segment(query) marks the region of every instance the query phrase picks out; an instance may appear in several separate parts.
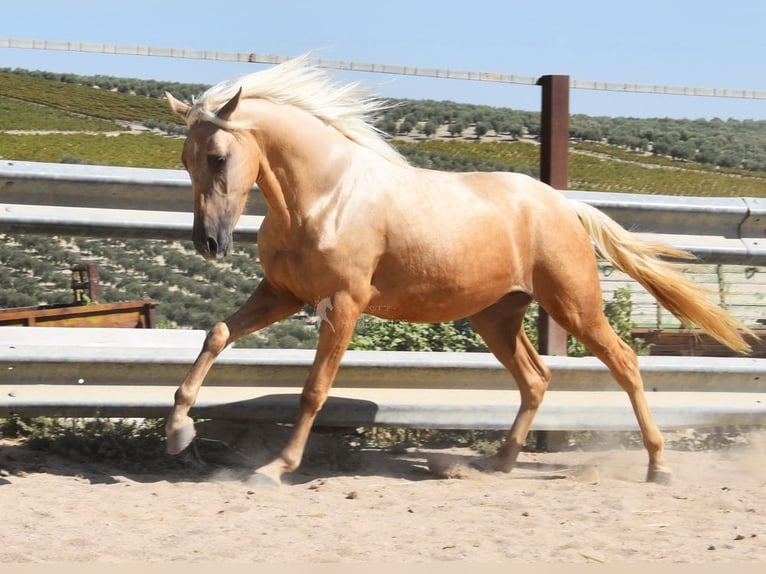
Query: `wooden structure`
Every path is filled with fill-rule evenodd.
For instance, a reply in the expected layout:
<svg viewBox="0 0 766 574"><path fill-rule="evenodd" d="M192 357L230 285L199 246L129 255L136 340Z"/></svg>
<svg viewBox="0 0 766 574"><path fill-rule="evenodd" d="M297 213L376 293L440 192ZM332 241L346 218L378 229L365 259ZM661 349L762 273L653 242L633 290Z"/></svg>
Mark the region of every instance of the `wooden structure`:
<svg viewBox="0 0 766 574"><path fill-rule="evenodd" d="M707 334L696 329L659 329L637 328L632 330L633 337L642 340L648 347L649 354L656 356L686 356L709 357L735 357L736 353L714 340ZM747 356L754 358L766 358L766 329L753 329L760 341L748 340L752 347L752 353Z"/></svg>
<svg viewBox="0 0 766 574"><path fill-rule="evenodd" d="M96 264L78 264L71 267L72 277L71 285L74 295L74 302L70 304L48 305L4 309L0 310L0 326L92 327L139 328L154 328L156 324L156 316L155 309L158 303L153 300L148 300L113 303L99 303L101 297L100 274Z"/></svg>
<svg viewBox="0 0 766 574"><path fill-rule="evenodd" d="M93 327L147 328L154 328L156 323L155 316L155 309L157 302L151 300L141 301L99 304L76 304L39 306L17 308L0 310L0 326Z"/></svg>

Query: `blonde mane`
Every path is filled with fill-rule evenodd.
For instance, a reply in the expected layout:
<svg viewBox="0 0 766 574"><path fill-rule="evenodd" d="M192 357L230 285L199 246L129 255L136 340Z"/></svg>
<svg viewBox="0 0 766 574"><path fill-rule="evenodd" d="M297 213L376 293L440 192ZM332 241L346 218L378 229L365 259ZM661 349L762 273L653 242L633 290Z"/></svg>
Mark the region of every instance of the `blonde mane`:
<svg viewBox="0 0 766 574"><path fill-rule="evenodd" d="M377 153L384 158L396 164L407 165L407 160L384 139L384 134L370 123L372 116L390 107L386 102L371 95L356 83L341 85L334 83L325 71L311 65L307 53L266 70L218 83L193 100L193 104L186 118L187 124L191 126L200 121L209 121L229 130L248 129L257 125L257 119L241 122L228 121L218 117L215 113L242 88L242 98L255 98L268 100L275 103L292 105L308 112L336 129L352 141Z"/></svg>

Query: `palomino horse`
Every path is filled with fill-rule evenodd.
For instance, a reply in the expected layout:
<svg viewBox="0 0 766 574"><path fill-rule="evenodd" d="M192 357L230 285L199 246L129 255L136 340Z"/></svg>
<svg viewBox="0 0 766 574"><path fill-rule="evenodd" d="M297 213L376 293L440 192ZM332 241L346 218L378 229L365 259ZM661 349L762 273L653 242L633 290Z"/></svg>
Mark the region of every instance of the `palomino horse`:
<svg viewBox="0 0 766 574"><path fill-rule="evenodd" d="M324 302L316 355L301 395L297 420L285 448L272 462L256 470L256 476L276 482L299 466L313 422L326 399L359 317L366 312L382 318L421 322L442 322L466 317L514 379L521 393L520 409L501 449L480 464L488 470L511 471L549 384L550 373L524 333L522 319L532 299L603 362L630 399L649 459L647 480L664 482L671 476L663 458L663 439L648 409L635 353L615 334L604 316L594 245L603 256L641 283L660 303L686 324L696 324L729 347L745 353L749 347L737 330L743 326L707 298L707 292L684 277L666 258L690 256L668 246L641 241L597 210L527 176L510 173L447 173L411 167L367 121L385 106L353 85L336 85L304 56L247 76L213 86L190 106L165 93L173 110L184 117L189 127L182 158L191 178L194 206L193 238L197 250L208 259L224 257L232 247L232 232L255 182L269 207L257 239L265 276L244 306L210 329L197 360L175 394L175 404L166 426L168 453L178 453L190 444L196 432L188 413L214 360L231 342L299 311L304 306Z"/></svg>

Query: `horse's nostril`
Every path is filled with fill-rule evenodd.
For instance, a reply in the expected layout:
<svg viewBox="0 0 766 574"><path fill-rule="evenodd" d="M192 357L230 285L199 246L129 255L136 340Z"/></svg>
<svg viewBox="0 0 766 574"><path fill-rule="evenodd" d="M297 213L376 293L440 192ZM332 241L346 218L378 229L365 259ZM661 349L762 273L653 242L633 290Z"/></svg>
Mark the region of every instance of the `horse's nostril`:
<svg viewBox="0 0 766 574"><path fill-rule="evenodd" d="M217 254L218 246L216 239L209 237L207 240L207 245L208 251L211 255L215 255Z"/></svg>

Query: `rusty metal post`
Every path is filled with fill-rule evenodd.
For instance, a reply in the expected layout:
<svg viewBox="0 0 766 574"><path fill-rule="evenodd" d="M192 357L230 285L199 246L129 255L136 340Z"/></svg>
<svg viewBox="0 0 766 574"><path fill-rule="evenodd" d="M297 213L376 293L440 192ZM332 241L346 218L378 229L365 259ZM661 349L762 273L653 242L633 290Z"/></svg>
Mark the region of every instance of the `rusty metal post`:
<svg viewBox="0 0 766 574"><path fill-rule="evenodd" d="M538 79L537 84L542 87L541 131L541 155L540 170L541 180L559 190L568 190L569 98L569 76L547 75ZM540 308L537 324L538 330L538 349L541 354L563 356L567 355L567 333ZM564 437L563 433L540 431L533 436L538 451L556 450Z"/></svg>
<svg viewBox="0 0 766 574"><path fill-rule="evenodd" d="M541 138L541 159L540 168L541 180L557 189L564 190L568 189L568 153L569 131L569 76L547 75L538 79L537 84L542 87ZM538 348L542 355L567 355L567 333L544 312L540 310L538 321Z"/></svg>

